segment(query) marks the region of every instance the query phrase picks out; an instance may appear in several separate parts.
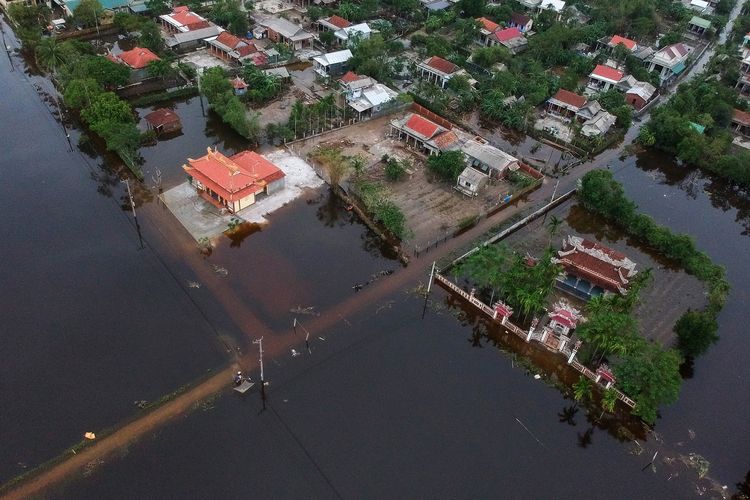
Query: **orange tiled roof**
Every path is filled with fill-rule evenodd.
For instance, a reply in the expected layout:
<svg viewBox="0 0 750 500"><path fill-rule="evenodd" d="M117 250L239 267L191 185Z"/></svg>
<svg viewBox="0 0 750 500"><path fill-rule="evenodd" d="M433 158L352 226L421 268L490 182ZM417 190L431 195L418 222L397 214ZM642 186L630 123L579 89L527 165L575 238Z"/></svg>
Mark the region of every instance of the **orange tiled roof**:
<svg viewBox="0 0 750 500"><path fill-rule="evenodd" d="M120 53L117 57L125 64L133 69L141 69L146 67L150 62L160 60L158 56L146 48L136 47L130 50Z"/></svg>

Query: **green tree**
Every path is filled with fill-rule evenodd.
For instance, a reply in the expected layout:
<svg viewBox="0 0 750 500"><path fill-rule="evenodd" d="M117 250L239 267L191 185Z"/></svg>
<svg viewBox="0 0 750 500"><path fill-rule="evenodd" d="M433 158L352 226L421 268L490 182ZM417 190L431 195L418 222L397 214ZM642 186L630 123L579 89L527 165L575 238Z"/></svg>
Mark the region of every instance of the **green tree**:
<svg viewBox="0 0 750 500"><path fill-rule="evenodd" d="M430 155L427 160L427 165L428 169L437 175L442 179L449 182L456 182L459 175L466 166L464 154L460 151L455 150L442 152L437 155Z"/></svg>
<svg viewBox="0 0 750 500"><path fill-rule="evenodd" d="M247 15L241 8L239 0L218 0L213 5L210 16L214 22L226 27L232 33L239 36L246 36L249 27Z"/></svg>
<svg viewBox="0 0 750 500"><path fill-rule="evenodd" d="M82 56L72 68L69 64L65 70L67 80L92 78L101 86L108 89L115 88L124 85L129 81L130 75L130 70L125 66L114 62L102 56Z"/></svg>
<svg viewBox="0 0 750 500"><path fill-rule="evenodd" d="M64 93L64 101L68 106L79 109L90 106L93 100L103 92L98 82L92 78L76 79L71 81L65 86Z"/></svg>
<svg viewBox="0 0 750 500"><path fill-rule="evenodd" d="M665 404L671 404L678 399L681 383L679 368L682 360L676 350L662 350L659 346L641 339L638 348L624 355L614 367L614 372L618 379L618 384L622 391L631 396L636 402L634 413L642 418L648 423L655 423L659 406Z"/></svg>
<svg viewBox="0 0 750 500"><path fill-rule="evenodd" d="M480 17L483 15L486 3L485 0L460 0L457 5L459 11L463 17L468 17L473 18Z"/></svg>
<svg viewBox="0 0 750 500"><path fill-rule="evenodd" d="M320 33L319 37L321 42L322 43L328 48L330 48L335 40L335 36L333 31L325 31L321 33Z"/></svg>
<svg viewBox="0 0 750 500"><path fill-rule="evenodd" d="M160 59L149 62L147 69L149 76L163 80L168 77L174 74L175 70L170 63L163 59Z"/></svg>
<svg viewBox="0 0 750 500"><path fill-rule="evenodd" d="M42 40L40 42L37 46L35 51L37 63L53 72L53 75L65 62L65 53L61 44L58 43L56 38L49 37Z"/></svg>
<svg viewBox="0 0 750 500"><path fill-rule="evenodd" d="M74 10L73 13L73 18L81 24L87 27L92 27L98 25L104 11L103 7L99 0L81 0Z"/></svg>
<svg viewBox="0 0 750 500"><path fill-rule="evenodd" d="M614 389L610 388L605 390L601 401L603 409L609 413L613 413L618 399L617 393Z"/></svg>
<svg viewBox="0 0 750 500"><path fill-rule="evenodd" d="M591 380L585 377L581 376L577 382L573 386L574 393L574 397L576 401L581 401L586 400L591 398L593 390L593 385Z"/></svg>
<svg viewBox="0 0 750 500"><path fill-rule="evenodd" d="M169 13L171 10L171 2L164 0L146 0L146 6L152 16L156 16Z"/></svg>
<svg viewBox="0 0 750 500"><path fill-rule="evenodd" d="M139 44L157 54L162 54L164 51L164 41L161 35L161 31L158 25L154 21L148 20L143 22L140 28L140 33Z"/></svg>
<svg viewBox="0 0 750 500"><path fill-rule="evenodd" d="M111 92L105 92L96 96L91 99L91 104L82 109L81 116L85 122L87 122L95 132L99 133L98 127L105 122L127 123L133 121L133 116L132 111L129 105L115 94Z"/></svg>
<svg viewBox="0 0 750 500"><path fill-rule="evenodd" d="M674 329L678 338L678 347L680 351L684 356L693 358L704 354L712 344L719 340L717 332L718 328L717 322L713 316L705 312L695 311L688 311L676 323Z"/></svg>

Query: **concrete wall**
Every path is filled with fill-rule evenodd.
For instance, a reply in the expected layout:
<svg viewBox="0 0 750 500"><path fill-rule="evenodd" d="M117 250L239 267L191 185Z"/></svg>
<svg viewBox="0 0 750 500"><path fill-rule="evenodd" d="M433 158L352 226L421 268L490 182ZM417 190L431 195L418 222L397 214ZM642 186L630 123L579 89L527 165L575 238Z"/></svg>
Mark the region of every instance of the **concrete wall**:
<svg viewBox="0 0 750 500"><path fill-rule="evenodd" d="M269 196L270 195L281 190L285 187L285 178L283 178L276 181L269 183L266 187L266 192Z"/></svg>

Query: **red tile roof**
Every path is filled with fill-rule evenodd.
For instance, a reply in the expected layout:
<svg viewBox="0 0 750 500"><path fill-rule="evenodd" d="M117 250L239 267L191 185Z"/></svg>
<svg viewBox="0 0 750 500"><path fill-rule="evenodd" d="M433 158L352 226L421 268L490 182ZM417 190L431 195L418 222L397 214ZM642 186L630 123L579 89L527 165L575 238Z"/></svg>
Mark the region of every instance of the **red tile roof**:
<svg viewBox="0 0 750 500"><path fill-rule="evenodd" d="M614 35L611 39L609 43L610 46L615 47L621 44L625 46L628 50L632 51L636 46L636 42L632 40L622 37L618 35Z"/></svg>
<svg viewBox="0 0 750 500"><path fill-rule="evenodd" d="M242 41L241 39L227 31L223 31L216 39L216 41L233 49L237 47Z"/></svg>
<svg viewBox="0 0 750 500"><path fill-rule="evenodd" d="M484 17L481 17L476 19L477 22L482 26L480 27L492 33L500 29L500 25Z"/></svg>
<svg viewBox="0 0 750 500"><path fill-rule="evenodd" d="M750 126L750 113L745 112L734 108L733 113L733 121L746 126Z"/></svg>
<svg viewBox="0 0 750 500"><path fill-rule="evenodd" d="M351 26L352 24L351 22L337 15L332 15L327 21L327 22L336 26L339 28L345 28Z"/></svg>
<svg viewBox="0 0 750 500"><path fill-rule="evenodd" d="M440 57L436 56L433 56L425 62L426 65L432 68L445 74L452 74L458 70L458 66Z"/></svg>
<svg viewBox="0 0 750 500"><path fill-rule="evenodd" d="M162 126L173 123L180 123L180 119L178 115L171 110L164 108L159 108L146 115L144 118L146 121L154 127Z"/></svg>
<svg viewBox="0 0 750 500"><path fill-rule="evenodd" d="M350 83L358 80L362 78L361 76L352 71L349 71L343 75L339 80L345 83Z"/></svg>
<svg viewBox="0 0 750 500"><path fill-rule="evenodd" d="M146 67L152 61L160 60L161 59L147 48L136 47L130 50L122 52L117 57L125 64L133 69L141 69Z"/></svg>
<svg viewBox="0 0 750 500"><path fill-rule="evenodd" d="M571 329L576 328L577 320L575 316L572 312L565 309L560 308L555 310L550 316L550 320L556 321L558 323Z"/></svg>
<svg viewBox="0 0 750 500"><path fill-rule="evenodd" d="M428 140L433 137L440 127L435 123L415 113L411 115L404 127L408 129L422 137Z"/></svg>
<svg viewBox="0 0 750 500"><path fill-rule="evenodd" d="M281 179L285 176L284 172L263 157L252 151L245 151L231 157L227 157L220 152L209 148L207 155L197 159L188 159L188 165L184 165L183 169L191 176L196 179L228 201L236 201L263 190L268 183Z"/></svg>
<svg viewBox="0 0 750 500"><path fill-rule="evenodd" d="M502 42L511 40L516 38L523 37L522 33L515 27L510 28L506 28L500 31L494 33L494 35L498 41Z"/></svg>
<svg viewBox="0 0 750 500"><path fill-rule="evenodd" d="M433 141L438 148L442 151L448 149L452 146L458 143L459 139L455 132L451 131L446 131L435 137Z"/></svg>
<svg viewBox="0 0 750 500"><path fill-rule="evenodd" d="M563 89L559 89L555 95L551 98L570 105L577 108L581 108L585 105L587 101L586 97L577 94L567 90Z"/></svg>
<svg viewBox="0 0 750 500"><path fill-rule="evenodd" d="M623 78L624 74L620 71L612 67L599 64L601 65L597 65L591 75L604 79L613 81L618 82Z"/></svg>
<svg viewBox="0 0 750 500"><path fill-rule="evenodd" d="M176 10L169 16L174 20L183 25L190 26L196 24L205 22L206 21L196 14L188 10L178 11Z"/></svg>
<svg viewBox="0 0 750 500"><path fill-rule="evenodd" d="M628 260L625 255L602 245L582 238L581 248L592 252L581 251L569 245L567 239L563 249L559 254L559 262L566 270L572 274L580 276L601 287L619 294L621 288L626 288L627 282L623 275L627 275L629 271L620 266ZM613 263L619 261L620 265Z"/></svg>

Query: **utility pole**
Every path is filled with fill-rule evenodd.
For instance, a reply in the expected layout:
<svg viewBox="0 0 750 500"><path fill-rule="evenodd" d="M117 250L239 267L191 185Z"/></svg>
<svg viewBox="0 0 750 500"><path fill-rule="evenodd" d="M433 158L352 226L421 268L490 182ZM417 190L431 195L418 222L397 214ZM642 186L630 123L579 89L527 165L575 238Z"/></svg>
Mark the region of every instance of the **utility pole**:
<svg viewBox="0 0 750 500"><path fill-rule="evenodd" d="M262 343L263 337L252 342L259 345L259 354L260 374L261 390L261 394L263 405L263 409L265 409L266 405L265 381L264 377L263 358L263 352Z"/></svg>
<svg viewBox="0 0 750 500"><path fill-rule="evenodd" d="M429 296L431 289L432 282L434 278L434 274L436 269L436 261L433 261L428 283L427 290L425 294L425 298L422 315L422 319L424 319Z"/></svg>
<svg viewBox="0 0 750 500"><path fill-rule="evenodd" d="M550 203L551 204L554 200L555 195L559 185L559 179L558 179L553 190L549 204ZM542 226L546 222L546 218L549 212L549 210L547 210L544 215L543 219L542 220Z"/></svg>
<svg viewBox="0 0 750 500"><path fill-rule="evenodd" d="M137 217L134 200L129 184L129 180L127 178L121 182L126 183L127 191L136 227L140 245L139 250L144 248L142 236L140 226Z"/></svg>
<svg viewBox="0 0 750 500"><path fill-rule="evenodd" d="M10 45L7 45L4 30L1 24L0 27L0 33L2 36L2 42L11 66L11 72L15 71L14 63L12 58L11 55L11 49Z"/></svg>

